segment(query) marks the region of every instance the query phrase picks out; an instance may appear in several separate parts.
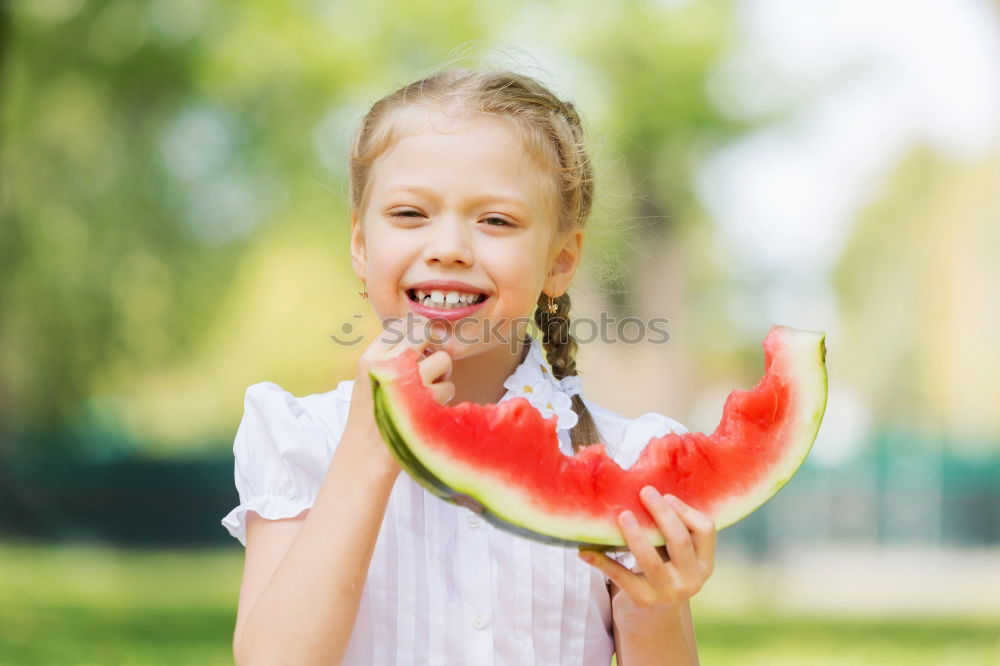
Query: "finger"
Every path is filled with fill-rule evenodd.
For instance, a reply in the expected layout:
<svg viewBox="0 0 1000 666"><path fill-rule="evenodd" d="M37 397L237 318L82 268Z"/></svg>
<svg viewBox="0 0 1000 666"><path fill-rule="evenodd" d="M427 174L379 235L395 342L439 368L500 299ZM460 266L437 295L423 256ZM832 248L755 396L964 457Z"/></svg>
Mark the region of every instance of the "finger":
<svg viewBox="0 0 1000 666"><path fill-rule="evenodd" d="M668 575L665 564L645 532L639 525L632 511L623 511L618 518L619 526L625 538L629 549L635 557L637 563L643 572L656 587L661 587L669 582Z"/></svg>
<svg viewBox="0 0 1000 666"><path fill-rule="evenodd" d="M580 559L594 567L600 571L631 597L633 601L637 603L650 597L649 585L643 578L604 554L596 551L582 549L578 552Z"/></svg>
<svg viewBox="0 0 1000 666"><path fill-rule="evenodd" d="M429 385L434 395L435 400L440 404L444 404L450 402L454 398L456 390L453 382L447 381L441 381Z"/></svg>
<svg viewBox="0 0 1000 666"><path fill-rule="evenodd" d="M696 574L698 561L690 533L686 525L677 514L672 505L651 486L645 486L640 493L640 497L649 512L666 539L666 545L669 557L675 569L682 573L688 572Z"/></svg>
<svg viewBox="0 0 1000 666"><path fill-rule="evenodd" d="M713 519L706 514L692 507L673 495L668 495L667 500L674 508L677 515L687 526L690 531L693 544L698 559L711 570L714 565L714 554L717 538L717 530Z"/></svg>
<svg viewBox="0 0 1000 666"><path fill-rule="evenodd" d="M444 351L437 351L430 354L418 362L418 367L421 378L424 384L430 385L440 378L447 381L450 376L452 365L452 360L449 354Z"/></svg>

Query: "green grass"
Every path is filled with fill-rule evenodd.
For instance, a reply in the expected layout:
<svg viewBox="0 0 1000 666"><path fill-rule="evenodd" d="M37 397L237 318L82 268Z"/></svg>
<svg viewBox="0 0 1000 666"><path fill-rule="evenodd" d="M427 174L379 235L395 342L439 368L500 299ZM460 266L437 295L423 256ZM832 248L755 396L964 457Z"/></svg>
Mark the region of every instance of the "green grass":
<svg viewBox="0 0 1000 666"><path fill-rule="evenodd" d="M58 547L0 543L0 665L56 664L65 665L231 664L230 643L242 564L242 548L199 551L126 551L84 546ZM1000 624L994 619L896 619L856 620L766 615L730 616L693 604L702 664L709 666L851 666L855 665L960 666L1000 665Z"/></svg>
<svg viewBox="0 0 1000 666"><path fill-rule="evenodd" d="M769 616L757 617L696 617L696 629L702 664L729 664L745 666L872 666L876 665L937 666L1000 666L1000 625L996 621L960 619L881 619L875 620Z"/></svg>
<svg viewBox="0 0 1000 666"><path fill-rule="evenodd" d="M242 564L242 548L201 551L126 551L84 546L60 547L4 544L0 548L0 664L146 665L157 664L231 664L231 639Z"/></svg>

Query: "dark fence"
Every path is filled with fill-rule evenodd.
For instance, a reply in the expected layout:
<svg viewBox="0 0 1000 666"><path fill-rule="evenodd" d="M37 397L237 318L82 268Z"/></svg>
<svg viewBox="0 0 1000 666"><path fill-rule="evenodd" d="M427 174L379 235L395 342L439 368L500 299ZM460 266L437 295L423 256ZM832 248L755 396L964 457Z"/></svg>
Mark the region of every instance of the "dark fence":
<svg viewBox="0 0 1000 666"><path fill-rule="evenodd" d="M931 545L1000 546L1000 458L995 447L983 446L980 457L959 456L945 443L897 433L884 433L872 439L861 455L834 467L823 467L810 458L789 482L762 509L720 533L720 543L733 544L760 558L787 544L847 542L878 544L914 543ZM0 463L0 534L52 540L96 540L127 545L238 545L219 522L238 502L233 477L233 458L229 455L218 459L186 461L128 459L109 462Z"/></svg>
<svg viewBox="0 0 1000 666"><path fill-rule="evenodd" d="M232 456L215 460L179 461L122 460L113 462L29 463L7 464L0 472L0 534L47 540L94 540L131 545L203 545L238 544L220 524L221 518L238 503L233 476Z"/></svg>
<svg viewBox="0 0 1000 666"><path fill-rule="evenodd" d="M745 549L750 555L766 557L772 550L790 544L854 543L875 545L916 544L935 546L984 547L1000 545L1000 457L998 447L980 446L980 455L960 454L949 443L896 433L883 433L872 440L861 455L834 467L823 467L808 459L794 477L759 511L720 533L719 539Z"/></svg>

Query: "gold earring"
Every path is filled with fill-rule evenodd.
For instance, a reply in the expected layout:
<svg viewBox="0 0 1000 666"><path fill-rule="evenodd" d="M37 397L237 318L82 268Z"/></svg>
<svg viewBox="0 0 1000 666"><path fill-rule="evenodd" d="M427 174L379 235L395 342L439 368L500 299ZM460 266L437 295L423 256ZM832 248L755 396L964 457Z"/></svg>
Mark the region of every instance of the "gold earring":
<svg viewBox="0 0 1000 666"><path fill-rule="evenodd" d="M555 301L551 295L548 296L549 300L547 310L548 308L548 313L553 314L557 313L558 309L558 305Z"/></svg>
<svg viewBox="0 0 1000 666"><path fill-rule="evenodd" d="M368 299L368 293L366 284L364 280L362 280L363 288L363 290L358 292L360 297L364 299Z"/></svg>

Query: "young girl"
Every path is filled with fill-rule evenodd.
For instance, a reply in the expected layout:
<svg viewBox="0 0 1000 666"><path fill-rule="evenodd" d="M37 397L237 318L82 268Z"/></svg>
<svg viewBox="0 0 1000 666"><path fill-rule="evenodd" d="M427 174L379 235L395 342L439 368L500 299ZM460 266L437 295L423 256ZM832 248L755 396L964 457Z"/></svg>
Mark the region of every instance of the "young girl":
<svg viewBox="0 0 1000 666"><path fill-rule="evenodd" d="M618 518L629 552L615 557L538 543L496 529L469 510L438 500L401 471L375 427L368 369L411 348L422 353L419 372L439 402L493 403L524 395L546 416L555 415L564 452L601 440L619 465L630 466L650 437L684 429L665 416L623 417L584 399L575 361L576 344L568 333L569 287L580 258L584 224L592 207L593 179L576 111L533 79L513 72L447 69L392 93L374 104L355 134L350 157L353 265L374 311L386 327L361 355L356 378L327 393L296 397L269 381L249 386L234 448L240 505L225 517L222 524L247 547L233 645L237 664L525 664L608 665L615 650L621 666L698 663L689 601L713 571L716 528L705 514L647 487L640 496L666 540L667 548L653 548L628 511ZM534 315L544 341L525 336L519 323Z"/></svg>

